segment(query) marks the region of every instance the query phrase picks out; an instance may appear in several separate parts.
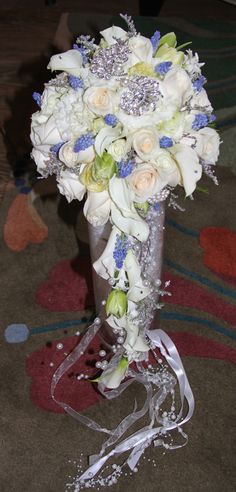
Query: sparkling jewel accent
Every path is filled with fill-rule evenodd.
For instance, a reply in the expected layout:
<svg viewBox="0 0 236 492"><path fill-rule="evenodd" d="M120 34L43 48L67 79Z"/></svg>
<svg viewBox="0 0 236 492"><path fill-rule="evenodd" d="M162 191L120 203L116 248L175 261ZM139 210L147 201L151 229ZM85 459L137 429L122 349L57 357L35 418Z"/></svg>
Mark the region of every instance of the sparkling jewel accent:
<svg viewBox="0 0 236 492"><path fill-rule="evenodd" d="M108 80L114 76L121 76L123 73L123 64L128 61L128 57L130 52L127 41L123 41L119 39L117 39L115 44L107 48L103 48L98 51L94 56L91 62L91 72L99 78L102 78Z"/></svg>
<svg viewBox="0 0 236 492"><path fill-rule="evenodd" d="M145 112L150 111L154 111L156 108L156 104L160 94L158 81L145 76L135 76L130 78L124 77L121 81L122 85L128 90L125 90L121 96L120 103L120 107L128 114L132 115L141 116Z"/></svg>

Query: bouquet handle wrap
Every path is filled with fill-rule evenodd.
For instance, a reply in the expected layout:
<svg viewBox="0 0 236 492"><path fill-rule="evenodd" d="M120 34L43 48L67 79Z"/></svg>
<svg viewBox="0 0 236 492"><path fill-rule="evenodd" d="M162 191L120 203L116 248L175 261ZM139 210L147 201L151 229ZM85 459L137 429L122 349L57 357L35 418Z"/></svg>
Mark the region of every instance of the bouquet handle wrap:
<svg viewBox="0 0 236 492"><path fill-rule="evenodd" d="M108 221L105 225L99 226L94 226L89 223L88 224L89 241L90 253L92 264L100 257L106 245L110 235L112 225ZM93 283L94 295L96 312L99 313L101 308L101 304L102 300L106 299L109 291L110 287L107 281L97 274L94 268L92 269Z"/></svg>

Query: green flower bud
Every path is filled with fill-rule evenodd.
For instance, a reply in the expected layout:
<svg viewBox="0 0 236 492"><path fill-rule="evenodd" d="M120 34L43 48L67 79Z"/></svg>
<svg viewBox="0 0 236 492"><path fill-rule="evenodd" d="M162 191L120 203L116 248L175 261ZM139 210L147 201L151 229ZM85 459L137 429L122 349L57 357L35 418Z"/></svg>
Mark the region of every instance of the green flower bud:
<svg viewBox="0 0 236 492"><path fill-rule="evenodd" d="M103 127L104 129L105 125L104 119L105 118L99 117L95 119L94 118L92 125L92 130L96 135Z"/></svg>
<svg viewBox="0 0 236 492"><path fill-rule="evenodd" d="M174 32L170 32L161 37L160 40L158 48L159 48L164 45L167 45L169 47L175 47L177 43L176 36Z"/></svg>
<svg viewBox="0 0 236 492"><path fill-rule="evenodd" d="M104 180L104 179L108 180L115 174L117 170L117 166L115 161L113 157L108 153L107 152L103 152L102 156L96 155L95 161L93 167L92 174L93 178L95 181L100 180Z"/></svg>
<svg viewBox="0 0 236 492"><path fill-rule="evenodd" d="M85 185L88 190L94 192L101 192L107 189L108 184L108 180L95 180L93 177L93 170L94 164L92 163L86 165L79 177L80 182Z"/></svg>
<svg viewBox="0 0 236 492"><path fill-rule="evenodd" d="M128 70L128 74L131 75L140 75L153 77L157 77L157 75L152 66L151 65L144 62L139 62L133 66Z"/></svg>
<svg viewBox="0 0 236 492"><path fill-rule="evenodd" d="M184 59L184 53L180 51L178 51L174 48L173 47L169 47L166 45L162 45L157 51L155 56L156 58L160 58L163 61L169 61L176 65L176 64L180 65L183 63Z"/></svg>
<svg viewBox="0 0 236 492"><path fill-rule="evenodd" d="M141 203L135 202L134 201L134 205L138 212L141 212L141 214L146 215L148 211L149 207L149 203L146 201Z"/></svg>
<svg viewBox="0 0 236 492"><path fill-rule="evenodd" d="M121 318L126 313L127 307L127 297L125 292L121 290L117 289L113 290L112 290L108 296L106 303L106 312L108 317L111 313L112 314L118 318Z"/></svg>

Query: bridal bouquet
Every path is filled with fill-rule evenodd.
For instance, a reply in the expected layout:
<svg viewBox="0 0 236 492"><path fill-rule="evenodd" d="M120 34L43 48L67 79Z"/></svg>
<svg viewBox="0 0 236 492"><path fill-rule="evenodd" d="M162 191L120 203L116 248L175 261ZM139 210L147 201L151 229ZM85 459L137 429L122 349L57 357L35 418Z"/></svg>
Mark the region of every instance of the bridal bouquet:
<svg viewBox="0 0 236 492"><path fill-rule="evenodd" d="M117 335L117 343L113 348L114 355L108 362L101 353L101 362L97 362L99 388L107 395L106 388L113 390L127 383L127 377L135 377L129 365L136 362L141 380L144 374L140 368L148 358L149 350L158 345L173 368L167 349L170 339L159 330L148 331L154 312L158 307L157 295L161 293L159 280L145 273L151 250L147 245L160 212L160 203L172 196L174 187L182 188L186 196L192 197L203 171L218 183L213 171L219 152L219 135L213 127L215 116L204 86L206 79L201 73L202 64L197 55L189 49L185 52L186 45L178 46L174 32L161 36L159 30L149 39L137 33L133 21L125 15L127 30L114 26L102 31L100 43L96 44L89 36L80 36L70 51L52 56L47 68L60 73L46 84L43 94L35 93L33 95L40 108L32 117L31 137L33 145L32 156L42 177L55 174L59 191L70 201L74 199L82 200L85 196L84 213L89 223L95 227L104 225L109 220L112 226L110 237L101 256L93 265L98 275L106 279L110 287L110 292L102 307L108 324ZM94 335L103 321L103 316L96 318L92 327ZM175 420L175 427L181 424L181 415ZM145 377L150 382L150 375L146 370ZM167 417L164 427L171 426ZM144 438L150 443L151 438Z"/></svg>

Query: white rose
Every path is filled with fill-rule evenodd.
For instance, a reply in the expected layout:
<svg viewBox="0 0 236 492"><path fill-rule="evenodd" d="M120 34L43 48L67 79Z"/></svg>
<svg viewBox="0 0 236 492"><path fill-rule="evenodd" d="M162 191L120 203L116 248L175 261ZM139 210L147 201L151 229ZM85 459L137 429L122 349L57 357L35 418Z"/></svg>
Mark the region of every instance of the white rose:
<svg viewBox="0 0 236 492"><path fill-rule="evenodd" d="M218 160L219 152L220 138L218 134L215 130L211 128L206 127L201 129L197 132L198 134L198 139L197 143L196 150L199 156L208 163L213 164Z"/></svg>
<svg viewBox="0 0 236 492"><path fill-rule="evenodd" d="M103 37L107 43L108 45L112 45L116 43L116 39L120 39L125 40L127 39L127 32L121 28L117 26L113 26L111 27L106 29L100 32L100 33Z"/></svg>
<svg viewBox="0 0 236 492"><path fill-rule="evenodd" d="M108 191L104 189L104 191L97 193L88 191L87 198L84 207L83 211L85 216L89 223L90 223L94 226L102 226L108 221L110 213L111 205L111 200Z"/></svg>
<svg viewBox="0 0 236 492"><path fill-rule="evenodd" d="M129 47L131 51L131 54L129 55L129 59L128 63L130 67L140 62L151 63L153 54L153 48L150 39L140 35L136 35L138 36L132 37L129 40Z"/></svg>
<svg viewBox="0 0 236 492"><path fill-rule="evenodd" d="M73 173L68 170L61 172L60 176L57 181L59 181L57 185L59 190L61 194L65 195L66 198L69 203L74 199L82 200L84 195L86 191L86 187L81 183L77 174Z"/></svg>
<svg viewBox="0 0 236 492"><path fill-rule="evenodd" d="M131 189L135 195L134 201L139 202L145 202L149 198L158 192L167 184L165 180L164 183L158 172L156 167L150 163L143 162L137 166L130 176L128 177L128 181Z"/></svg>
<svg viewBox="0 0 236 492"><path fill-rule="evenodd" d="M92 146L91 146L86 149L79 152L74 152L74 147L75 141L71 141L66 143L60 148L59 153L59 159L68 167L74 167L76 164L81 163L88 163L93 161L95 157L94 147Z"/></svg>
<svg viewBox="0 0 236 492"><path fill-rule="evenodd" d="M128 148L127 142L125 139L121 138L116 140L108 147L107 152L117 161L119 161L126 156Z"/></svg>
<svg viewBox="0 0 236 492"><path fill-rule="evenodd" d="M52 146L62 141L62 139L57 127L53 116L48 117L45 123L39 124L36 117L35 119L35 114L32 115L31 133L30 137L32 142L34 146L37 146L45 144L51 146Z"/></svg>
<svg viewBox="0 0 236 492"><path fill-rule="evenodd" d="M172 104L179 108L180 108L185 104L189 97L193 94L193 90L191 81L188 75L185 70L184 70L178 66L174 66L171 70L168 71L164 79L160 84L160 88L162 93L164 97L164 104L166 100L167 106Z"/></svg>
<svg viewBox="0 0 236 492"><path fill-rule="evenodd" d="M194 145L197 153L199 157L205 161L206 163L213 164L218 160L219 152L220 138L218 134L213 128L205 127L196 132L189 133L188 136L182 138L180 142L185 145L192 146Z"/></svg>
<svg viewBox="0 0 236 492"><path fill-rule="evenodd" d="M109 113L113 113L113 111L117 98L116 93L104 86L100 87L91 87L85 91L83 98L86 105L95 115L100 116L104 116Z"/></svg>
<svg viewBox="0 0 236 492"><path fill-rule="evenodd" d="M130 137L132 145L138 156L145 161L152 160L155 158L159 151L159 139L158 134L155 128L144 128L134 133L133 137Z"/></svg>
<svg viewBox="0 0 236 492"><path fill-rule="evenodd" d="M48 146L48 152L42 151L36 148L33 148L31 155L32 158L35 162L37 167L37 171L41 174L43 174L43 171L46 170L47 166L47 164L46 162L49 158L49 152L50 150Z"/></svg>
<svg viewBox="0 0 236 492"><path fill-rule="evenodd" d="M190 104L192 109L195 109L196 107L196 111L198 114L201 109L200 110L199 107L203 109L204 108L208 108L206 109L212 111L213 108L212 107L207 95L207 93L205 89L203 89L199 92L195 92L195 93L191 99Z"/></svg>
<svg viewBox="0 0 236 492"><path fill-rule="evenodd" d="M82 65L83 61L81 53L77 50L73 49L67 51L63 53L57 54L52 56L49 63L47 67L49 69L51 69L51 71L59 70L76 76L80 75Z"/></svg>
<svg viewBox="0 0 236 492"><path fill-rule="evenodd" d="M156 159L155 160L159 176L164 183L169 185L171 186L175 186L180 183L181 176L175 161L169 152L165 150L161 150Z"/></svg>

